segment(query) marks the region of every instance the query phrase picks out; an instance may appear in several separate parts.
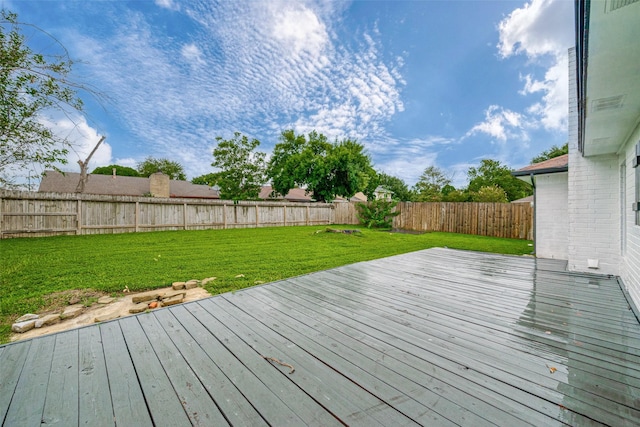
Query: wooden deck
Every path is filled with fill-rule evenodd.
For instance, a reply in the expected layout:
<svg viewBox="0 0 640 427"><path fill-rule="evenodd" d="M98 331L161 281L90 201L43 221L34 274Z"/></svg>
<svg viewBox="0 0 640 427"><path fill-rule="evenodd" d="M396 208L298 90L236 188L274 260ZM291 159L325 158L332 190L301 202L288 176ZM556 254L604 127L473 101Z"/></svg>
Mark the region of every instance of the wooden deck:
<svg viewBox="0 0 640 427"><path fill-rule="evenodd" d="M388 426L419 425L517 426L522 425L595 425L628 426L640 424L640 327L614 278L566 273L561 262L440 249L432 249L325 271L101 324L7 345L0 347L0 419L2 426L75 425L107 426L330 425ZM263 357L274 358L292 367L281 365Z"/></svg>

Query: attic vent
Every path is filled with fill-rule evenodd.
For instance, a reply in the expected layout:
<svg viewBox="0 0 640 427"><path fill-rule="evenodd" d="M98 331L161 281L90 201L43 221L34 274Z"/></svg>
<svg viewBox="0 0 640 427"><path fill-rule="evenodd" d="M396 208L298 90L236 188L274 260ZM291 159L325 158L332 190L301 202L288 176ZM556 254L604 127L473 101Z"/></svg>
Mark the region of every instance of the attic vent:
<svg viewBox="0 0 640 427"><path fill-rule="evenodd" d="M609 0L606 8L607 12L611 12L621 8L637 2L640 1L640 0Z"/></svg>
<svg viewBox="0 0 640 427"><path fill-rule="evenodd" d="M621 108L623 105L624 95L619 95L617 96L597 99L592 102L591 112L594 113L602 111Z"/></svg>

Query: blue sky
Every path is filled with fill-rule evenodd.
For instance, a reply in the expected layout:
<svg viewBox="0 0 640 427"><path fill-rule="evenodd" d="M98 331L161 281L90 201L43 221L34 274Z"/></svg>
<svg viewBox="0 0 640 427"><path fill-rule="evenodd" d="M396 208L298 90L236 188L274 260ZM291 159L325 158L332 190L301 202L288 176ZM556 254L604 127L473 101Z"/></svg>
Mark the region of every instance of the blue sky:
<svg viewBox="0 0 640 427"><path fill-rule="evenodd" d="M107 138L90 163L90 168L115 163L132 167L147 156L164 157L181 162L189 178L210 172L215 136L230 137L236 130L261 141L260 150L270 153L281 131L292 128L304 134L314 129L332 138L354 138L365 145L377 169L399 177L412 186L426 167L434 165L444 170L458 188L466 184L466 171L484 158L497 159L513 168L523 167L535 155L553 145L563 145L567 137L567 49L573 45L573 1L567 0L495 1L305 1L281 0L221 1L201 0L73 1L4 0L2 6L18 13L20 21L35 24L57 38L76 61L72 78L96 88L103 96L98 100L81 93L86 103L85 115L68 117L54 114L42 119L75 145L63 170L77 171L77 158L84 159L102 134ZM35 36L29 38L35 50L53 54L55 46Z"/></svg>

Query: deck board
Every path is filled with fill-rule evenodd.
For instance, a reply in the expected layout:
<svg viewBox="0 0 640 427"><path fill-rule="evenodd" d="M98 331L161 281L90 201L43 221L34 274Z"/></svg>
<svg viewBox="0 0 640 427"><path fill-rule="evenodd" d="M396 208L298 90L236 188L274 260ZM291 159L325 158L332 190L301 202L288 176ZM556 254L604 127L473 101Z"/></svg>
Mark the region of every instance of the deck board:
<svg viewBox="0 0 640 427"><path fill-rule="evenodd" d="M640 425L640 327L615 277L566 272L566 262L442 249L431 249L319 272L83 328L0 346L0 425L28 425L234 425L256 426L265 425L410 425L443 426L598 425L627 426ZM267 360L263 356L274 357L295 367L295 371Z"/></svg>
<svg viewBox="0 0 640 427"><path fill-rule="evenodd" d="M26 357L22 371L3 425L12 426L35 426L41 423L49 378L53 352L56 336L50 335L32 342Z"/></svg>
<svg viewBox="0 0 640 427"><path fill-rule="evenodd" d="M72 330L67 332L56 335L54 349L46 394L46 399L42 419L43 425L66 426L78 424L79 409L78 386L79 379L78 356L78 330Z"/></svg>

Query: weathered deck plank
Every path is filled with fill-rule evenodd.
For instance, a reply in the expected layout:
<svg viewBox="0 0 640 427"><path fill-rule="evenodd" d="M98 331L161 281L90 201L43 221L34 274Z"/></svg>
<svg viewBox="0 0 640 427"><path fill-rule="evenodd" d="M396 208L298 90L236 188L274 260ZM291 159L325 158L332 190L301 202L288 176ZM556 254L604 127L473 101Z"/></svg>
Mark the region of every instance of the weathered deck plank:
<svg viewBox="0 0 640 427"><path fill-rule="evenodd" d="M615 278L567 272L565 262L440 249L433 249L351 265L45 337L0 346L0 425L29 425L233 425L426 425L430 426L547 425L640 425L640 327ZM295 367L295 373L262 357L272 356Z"/></svg>
<svg viewBox="0 0 640 427"><path fill-rule="evenodd" d="M10 426L36 426L41 423L46 397L47 386L49 380L52 357L56 336L50 335L32 342L26 357L22 371L3 425Z"/></svg>
<svg viewBox="0 0 640 427"><path fill-rule="evenodd" d="M287 378L286 374L276 369L245 341L252 337L240 337L231 329L224 324L211 313L216 309L210 305L212 300L208 299L189 306L189 311L208 328L215 330L216 337L222 341L227 349L266 386L274 396L278 398L289 410L261 412L267 421L273 425L280 425L276 420L284 418L282 424L333 425L340 425L339 421L329 412L306 394Z"/></svg>
<svg viewBox="0 0 640 427"><path fill-rule="evenodd" d="M264 324L243 312L223 299L213 299L206 302L215 305L215 316L234 330L251 339L251 345L264 356L272 357L290 364L297 370L288 377L309 395L348 425L360 426L387 425L416 425L413 421L382 401L367 393L362 393L358 385L351 382L317 359L317 355L307 353L295 343L268 329ZM280 370L289 371L288 367L274 366ZM403 397L397 394L396 398Z"/></svg>
<svg viewBox="0 0 640 427"><path fill-rule="evenodd" d="M147 406L155 426L179 426L192 424L185 411L165 372L146 335L142 329L137 316L123 319L119 321L131 359L135 368L137 377L144 395Z"/></svg>
<svg viewBox="0 0 640 427"><path fill-rule="evenodd" d="M438 354L444 355L451 360L482 372L492 377L504 380L505 374L511 378L510 382L518 385L519 388L550 401L558 401L560 395L555 391L563 381L557 379L562 372L551 374L545 360L541 359L530 369L518 358L511 357L500 348L494 350L491 346L476 344L457 335L437 333L430 325L424 326L401 311L392 315L383 315L385 308L371 301L367 297L359 298L357 303L350 301L350 296L342 289L332 285L325 278L323 282L322 295L328 305L340 302L342 311L354 313L353 318L362 319L363 323L375 324L379 328L390 333L395 330L404 337L407 330L406 340L415 343L427 343L431 346L439 346ZM594 394L580 390L576 391L573 386L567 386L563 391L564 399L575 398L574 407L582 404L595 406L604 412L611 411L611 422L620 423L615 414L629 414L634 418L640 418L640 412L632 408L634 400L625 393L617 393L598 384L593 387ZM313 294L315 292L311 286L305 289ZM398 325L409 326L400 331ZM298 281L297 286L305 286L304 282Z"/></svg>
<svg viewBox="0 0 640 427"><path fill-rule="evenodd" d="M78 383L79 379L78 358L78 330L74 330L56 335L55 344L51 365L44 409L42 417L42 424L48 425L68 426L77 424L79 419L79 398Z"/></svg>
<svg viewBox="0 0 640 427"><path fill-rule="evenodd" d="M28 342L18 343L8 346L2 347L3 351L0 355L0 359L3 363L0 363L0 420L4 422L9 406L12 401L16 388L20 379L30 346L33 342L29 341Z"/></svg>
<svg viewBox="0 0 640 427"><path fill-rule="evenodd" d="M140 384L136 375L136 371L128 351L120 326L119 322L108 322L100 325L100 328L109 382L115 422L119 426L135 426L144 427L152 425L152 420L148 410Z"/></svg>
<svg viewBox="0 0 640 427"><path fill-rule="evenodd" d="M247 425L256 426L267 425L265 421L241 392L232 383L209 356L202 349L197 341L186 330L179 321L188 315L183 311L178 310L174 311L165 310L154 312L156 317L198 378L225 417L231 425ZM179 314L180 320L175 316Z"/></svg>
<svg viewBox="0 0 640 427"><path fill-rule="evenodd" d="M104 426L111 426L115 425L107 372L99 328L82 328L78 330L79 336L79 407L79 423L83 425Z"/></svg>

